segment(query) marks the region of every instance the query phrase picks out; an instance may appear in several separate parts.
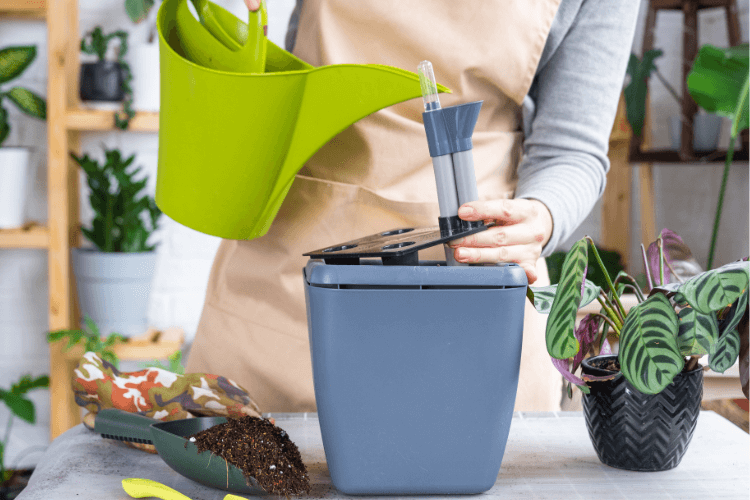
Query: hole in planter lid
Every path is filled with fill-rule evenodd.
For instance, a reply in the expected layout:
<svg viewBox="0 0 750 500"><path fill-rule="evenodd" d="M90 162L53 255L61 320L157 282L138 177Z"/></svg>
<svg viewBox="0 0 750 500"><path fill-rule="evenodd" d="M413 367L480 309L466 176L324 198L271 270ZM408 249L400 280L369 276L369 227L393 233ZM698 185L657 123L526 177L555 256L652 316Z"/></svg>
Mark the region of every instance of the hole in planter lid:
<svg viewBox="0 0 750 500"><path fill-rule="evenodd" d="M354 248L355 248L359 245L354 244L352 245L344 245L333 247L328 248L323 250L323 252L335 252L349 249Z"/></svg>
<svg viewBox="0 0 750 500"><path fill-rule="evenodd" d="M389 250L401 248L415 244L415 242L402 242L400 243L392 244L383 246L382 249L385 250Z"/></svg>
<svg viewBox="0 0 750 500"><path fill-rule="evenodd" d="M415 230L412 228L403 228L401 229L394 230L392 231L388 231L381 233L381 236L390 236L402 234Z"/></svg>

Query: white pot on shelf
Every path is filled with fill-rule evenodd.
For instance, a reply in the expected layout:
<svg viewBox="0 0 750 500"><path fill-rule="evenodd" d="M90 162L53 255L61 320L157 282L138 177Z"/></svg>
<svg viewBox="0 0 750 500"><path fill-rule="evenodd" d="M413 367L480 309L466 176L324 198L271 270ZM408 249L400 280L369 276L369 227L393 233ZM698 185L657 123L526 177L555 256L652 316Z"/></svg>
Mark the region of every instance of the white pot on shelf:
<svg viewBox="0 0 750 500"><path fill-rule="evenodd" d="M713 114L694 114L693 131L693 149L697 152L709 152L717 149L721 128L722 120L720 116ZM681 138L682 124L680 116L670 116L670 132L672 149L679 151L681 142Z"/></svg>
<svg viewBox="0 0 750 500"><path fill-rule="evenodd" d="M22 147L0 147L0 229L15 228L23 226L25 219L26 189L29 170L30 150Z"/></svg>
<svg viewBox="0 0 750 500"><path fill-rule="evenodd" d="M159 111L160 97L160 79L159 56L159 48L158 43L143 43L135 45L132 49L131 63L130 64L132 73L133 107L136 111L148 111L155 112Z"/></svg>

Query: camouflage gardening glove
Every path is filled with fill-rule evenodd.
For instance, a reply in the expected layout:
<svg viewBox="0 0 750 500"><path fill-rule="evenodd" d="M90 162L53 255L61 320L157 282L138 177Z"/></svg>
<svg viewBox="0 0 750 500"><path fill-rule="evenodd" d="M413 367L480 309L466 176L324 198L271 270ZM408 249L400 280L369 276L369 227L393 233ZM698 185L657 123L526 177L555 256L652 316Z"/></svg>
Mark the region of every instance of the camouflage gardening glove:
<svg viewBox="0 0 750 500"><path fill-rule="evenodd" d="M110 363L101 359L95 352L86 352L74 372L72 383L76 403L94 414L103 409L116 408L165 421L189 418L193 416L221 416L237 418L247 415L261 417L260 409L244 389L231 380L221 376L202 373L177 374L161 368L152 367L133 372L121 372Z"/></svg>

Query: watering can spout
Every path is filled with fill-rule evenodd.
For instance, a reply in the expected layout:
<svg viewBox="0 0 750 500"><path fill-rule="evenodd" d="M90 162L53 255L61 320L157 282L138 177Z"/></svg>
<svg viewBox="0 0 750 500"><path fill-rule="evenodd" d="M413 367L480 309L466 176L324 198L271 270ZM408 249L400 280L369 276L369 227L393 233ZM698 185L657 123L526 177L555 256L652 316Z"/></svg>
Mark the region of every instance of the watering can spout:
<svg viewBox="0 0 750 500"><path fill-rule="evenodd" d="M264 49L264 73L251 72L242 60L252 47L243 44L247 26L211 2L203 1L212 9L211 18L220 25L209 32L187 9L187 0L165 0L160 9L157 23L160 36L160 59L161 81L160 125L156 201L160 208L173 219L198 231L230 239L253 239L267 232L297 173L308 159L329 140L358 120L383 108L421 95L418 76L411 72L383 65L338 65L313 67L268 41ZM224 27L222 38L211 35Z"/></svg>

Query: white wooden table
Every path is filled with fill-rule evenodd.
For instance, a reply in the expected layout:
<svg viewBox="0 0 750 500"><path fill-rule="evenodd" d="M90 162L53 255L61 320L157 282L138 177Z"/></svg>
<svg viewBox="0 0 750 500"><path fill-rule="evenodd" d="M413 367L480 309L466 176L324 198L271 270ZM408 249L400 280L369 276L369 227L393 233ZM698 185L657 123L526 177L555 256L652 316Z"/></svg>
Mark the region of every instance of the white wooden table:
<svg viewBox="0 0 750 500"><path fill-rule="evenodd" d="M600 463L590 442L582 414L578 412L522 413L514 416L502 466L495 487L480 497L490 499L636 499L640 500L695 499L747 500L750 496L750 437L727 420L712 412L701 412L693 439L681 464L671 471L643 473L614 469ZM122 443L107 440L79 425L57 438L42 458L26 490L19 496L19 500L108 499L130 499L121 487L121 479L131 477L147 478L161 482L196 500L223 499L226 492L205 487L186 479L174 472L156 456L125 447ZM326 464L317 417L313 414L275 414L277 425L285 429L298 446L309 471L313 488L309 498L347 498L332 487ZM452 496L447 498L481 498Z"/></svg>

